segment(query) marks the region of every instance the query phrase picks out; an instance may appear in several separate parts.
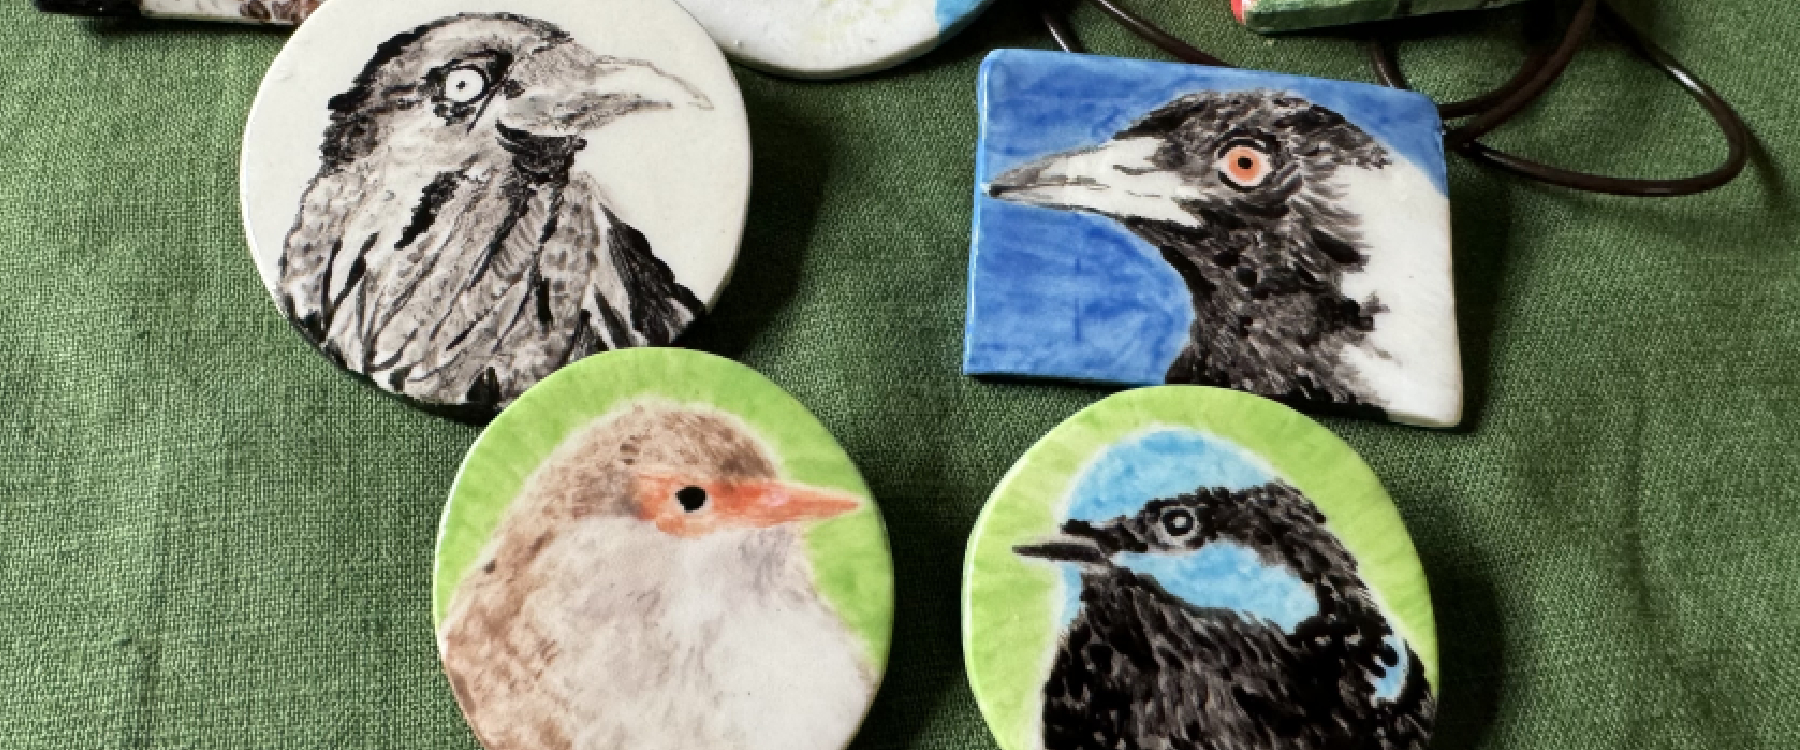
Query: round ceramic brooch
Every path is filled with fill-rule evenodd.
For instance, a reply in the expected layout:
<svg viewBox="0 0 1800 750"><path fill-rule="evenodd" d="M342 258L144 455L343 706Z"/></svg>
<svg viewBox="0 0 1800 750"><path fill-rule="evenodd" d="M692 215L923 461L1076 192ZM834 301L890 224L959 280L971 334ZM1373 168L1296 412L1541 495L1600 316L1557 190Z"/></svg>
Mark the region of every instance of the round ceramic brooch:
<svg viewBox="0 0 1800 750"><path fill-rule="evenodd" d="M386 390L443 410L488 416L557 368L597 351L669 343L712 303L735 259L745 214L749 177L748 131L740 95L727 64L701 28L672 0L332 0L299 28L266 75L246 127L240 184L248 238L266 285L295 328L334 363Z"/></svg>
<svg viewBox="0 0 1800 750"><path fill-rule="evenodd" d="M843 750L861 723L884 670L892 619L892 567L883 522L857 470L823 426L797 401L754 371L728 360L681 349L645 348L594 355L547 378L494 420L472 447L453 486L440 529L434 578L434 617L441 656L456 699L486 750L561 748Z"/></svg>
<svg viewBox="0 0 1800 750"><path fill-rule="evenodd" d="M963 594L965 659L976 700L1004 750L1074 750L1078 748L1367 748L1421 750L1434 723L1438 653L1426 579L1401 519L1373 473L1331 432L1284 406L1239 392L1190 386L1127 390L1072 416L1031 448L998 486L976 525L968 547Z"/></svg>
<svg viewBox="0 0 1800 750"><path fill-rule="evenodd" d="M838 78L895 66L930 50L970 21L990 0L681 0L682 5L710 32L721 47L738 62L781 74L805 78Z"/></svg>

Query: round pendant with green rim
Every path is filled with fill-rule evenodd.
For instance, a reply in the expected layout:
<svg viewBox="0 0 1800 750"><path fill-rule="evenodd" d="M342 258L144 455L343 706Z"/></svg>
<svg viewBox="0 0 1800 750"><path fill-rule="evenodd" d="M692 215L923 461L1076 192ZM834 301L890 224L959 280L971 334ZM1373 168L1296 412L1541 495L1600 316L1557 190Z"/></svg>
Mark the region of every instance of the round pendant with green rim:
<svg viewBox="0 0 1800 750"><path fill-rule="evenodd" d="M882 518L855 466L817 419L782 389L744 365L702 353L666 347L605 352L571 364L542 381L496 418L472 447L456 479L440 528L434 576L433 614L441 656L459 705L487 750L548 747L739 748L778 750L842 750L860 725L884 670L892 619L892 565Z"/></svg>
<svg viewBox="0 0 1800 750"><path fill-rule="evenodd" d="M963 585L963 640L968 675L979 706L1003 750L1070 750L1095 747L1370 748L1421 750L1429 739L1436 710L1437 643L1426 579L1398 512L1374 474L1347 445L1322 426L1284 406L1242 392L1192 386L1166 386L1121 392L1075 414L1028 450L996 488L970 536Z"/></svg>

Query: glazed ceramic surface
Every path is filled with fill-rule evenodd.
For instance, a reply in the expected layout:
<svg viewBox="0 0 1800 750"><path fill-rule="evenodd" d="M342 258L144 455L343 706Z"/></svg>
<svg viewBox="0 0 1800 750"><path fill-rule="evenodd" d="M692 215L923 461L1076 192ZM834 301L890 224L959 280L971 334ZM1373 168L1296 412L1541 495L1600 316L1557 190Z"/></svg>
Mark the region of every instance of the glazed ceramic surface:
<svg viewBox="0 0 1800 750"><path fill-rule="evenodd" d="M1249 28L1261 32L1273 32L1375 21L1438 12L1503 6L1512 4L1520 0L1231 0L1234 15Z"/></svg>
<svg viewBox="0 0 1800 750"><path fill-rule="evenodd" d="M807 78L837 78L891 67L928 51L962 27L987 4L986 0L679 0L730 56L742 63L781 74ZM145 15L293 25L305 20L324 0L143 0L142 9Z"/></svg>
<svg viewBox="0 0 1800 750"><path fill-rule="evenodd" d="M964 655L975 698L1003 750L1073 750L1093 748L1215 748L1226 750L1361 748L1423 750L1434 724L1437 647L1427 583L1400 517L1377 479L1348 446L1316 423L1283 406L1239 392L1190 386L1166 386L1122 392L1079 412L1031 447L996 488L969 538L963 586Z"/></svg>
<svg viewBox="0 0 1800 750"><path fill-rule="evenodd" d="M748 193L749 145L742 103L730 70L703 30L671 0L596 0L574 4L547 0L331 0L298 29L267 74L246 128L241 185L249 241L268 289L298 330L333 362L384 389L433 407L490 415L554 369L595 351L670 343L714 300L736 256Z"/></svg>
<svg viewBox="0 0 1800 750"><path fill-rule="evenodd" d="M231 20L250 23L263 23L279 25L295 25L306 19L319 5L322 0L141 0L140 9L145 16L215 20Z"/></svg>
<svg viewBox="0 0 1800 750"><path fill-rule="evenodd" d="M1431 101L1417 94L1382 87L1258 72L1048 52L1002 50L989 55L980 74L981 120L964 360L965 373L1065 378L1126 384L1182 383L1231 387L1281 399L1386 415L1402 422L1448 427L1461 419L1461 378L1451 277L1449 216L1440 122Z"/></svg>
<svg viewBox="0 0 1800 750"><path fill-rule="evenodd" d="M811 78L841 77L890 67L922 54L965 25L989 0L681 0L682 4L708 29L723 50L740 62L786 75Z"/></svg>
<svg viewBox="0 0 1800 750"><path fill-rule="evenodd" d="M458 703L486 750L742 748L748 750L840 750L850 741L869 705L885 665L892 617L892 565L881 517L854 465L817 420L783 390L742 365L685 349L643 348L596 355L550 376L497 418L474 444L454 484L439 534L433 602L440 652Z"/></svg>

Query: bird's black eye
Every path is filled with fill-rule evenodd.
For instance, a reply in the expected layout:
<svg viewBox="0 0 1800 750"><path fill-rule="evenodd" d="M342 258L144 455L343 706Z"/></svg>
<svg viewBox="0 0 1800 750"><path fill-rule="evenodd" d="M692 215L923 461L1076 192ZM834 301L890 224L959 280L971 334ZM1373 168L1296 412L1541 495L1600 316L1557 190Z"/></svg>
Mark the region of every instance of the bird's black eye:
<svg viewBox="0 0 1800 750"><path fill-rule="evenodd" d="M1195 527L1195 519L1191 511L1184 508L1175 508L1164 513L1161 520L1165 531L1170 536L1176 538L1184 537L1192 533Z"/></svg>
<svg viewBox="0 0 1800 750"><path fill-rule="evenodd" d="M477 67L465 65L451 69L446 73L443 84L444 96L451 101L459 103L469 103L484 96L489 86L486 73Z"/></svg>
<svg viewBox="0 0 1800 750"><path fill-rule="evenodd" d="M686 486L674 493L677 500L686 512L693 513L698 511L705 507L709 496L704 489L694 486Z"/></svg>

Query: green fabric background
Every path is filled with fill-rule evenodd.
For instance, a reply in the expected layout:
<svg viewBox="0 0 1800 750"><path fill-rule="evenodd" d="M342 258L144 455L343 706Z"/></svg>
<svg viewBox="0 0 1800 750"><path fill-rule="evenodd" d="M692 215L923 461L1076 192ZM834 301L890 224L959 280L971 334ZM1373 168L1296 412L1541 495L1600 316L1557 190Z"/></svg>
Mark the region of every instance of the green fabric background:
<svg viewBox="0 0 1800 750"><path fill-rule="evenodd" d="M477 430L422 414L339 375L288 329L263 291L242 241L236 195L238 135L261 73L283 40L279 32L199 24L98 22L35 15L22 0L0 0L0 572L0 746L11 748L473 748L435 658L428 606L434 528L452 476ZM1444 433L1367 422L1327 420L1381 474L1418 541L1438 612L1444 685L1438 748L1788 748L1800 741L1800 428L1800 258L1792 181L1800 163L1800 19L1786 0L1638 0L1626 10L1738 105L1764 146L1739 182L1704 197L1659 201L1596 197L1536 186L1453 162L1458 294L1470 404L1466 430ZM1024 1L1004 0L943 49L897 71L843 84L792 83L740 70L756 145L756 183L741 265L716 314L684 343L744 360L808 403L860 465L886 514L896 555L898 622L889 676L857 748L993 748L961 675L956 608L962 544L984 497L1027 445L1101 391L1075 387L974 381L957 375L971 187L975 68L987 48L1045 45ZM1495 140L1535 155L1630 174L1674 174L1708 166L1724 153L1696 104L1613 45L1597 44L1545 102ZM1224 0L1143 0L1141 10L1229 60L1264 69L1368 80L1356 43L1330 37L1258 38L1232 24ZM1519 13L1503 10L1432 18L1419 30L1456 33L1406 46L1417 81L1440 97L1472 93L1505 77L1521 52L1505 31ZM1097 50L1151 54L1085 8L1076 21Z"/></svg>

